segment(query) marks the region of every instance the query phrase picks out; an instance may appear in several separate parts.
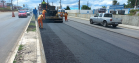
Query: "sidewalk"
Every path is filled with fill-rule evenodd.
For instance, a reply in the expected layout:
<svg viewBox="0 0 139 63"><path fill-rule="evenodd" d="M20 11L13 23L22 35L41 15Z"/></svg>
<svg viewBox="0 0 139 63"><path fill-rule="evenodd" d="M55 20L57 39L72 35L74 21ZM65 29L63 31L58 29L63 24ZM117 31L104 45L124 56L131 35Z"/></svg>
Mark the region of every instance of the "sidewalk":
<svg viewBox="0 0 139 63"><path fill-rule="evenodd" d="M122 25L116 28L113 28L113 27L103 27L103 26L99 26L99 25L93 25L93 24L90 24L89 19L79 18L78 17L72 17L70 16L70 17L68 17L68 19L77 22L94 27L110 31L115 33L118 33L118 34L125 35L125 36L131 37L136 39L139 39L139 27L135 27L135 26ZM130 29L128 29L130 27ZM124 27L121 27L124 26ZM135 28L134 27L135 27ZM132 29L131 29L132 28ZM134 28L134 29L133 28Z"/></svg>
<svg viewBox="0 0 139 63"><path fill-rule="evenodd" d="M119 24L118 27L122 27L127 28L139 30L139 27L135 26L127 25L123 24ZM81 19L89 21L90 19L83 18L77 17L68 16L74 18ZM91 23L89 22L88 22L89 24ZM85 23L87 22L82 22Z"/></svg>

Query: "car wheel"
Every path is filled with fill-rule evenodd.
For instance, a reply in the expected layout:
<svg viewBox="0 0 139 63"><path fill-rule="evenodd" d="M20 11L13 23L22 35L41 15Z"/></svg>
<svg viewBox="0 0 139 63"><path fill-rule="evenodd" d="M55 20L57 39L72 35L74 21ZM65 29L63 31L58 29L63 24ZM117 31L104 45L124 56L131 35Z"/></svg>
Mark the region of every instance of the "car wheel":
<svg viewBox="0 0 139 63"><path fill-rule="evenodd" d="M107 27L107 22L105 20L103 23L104 28L105 27Z"/></svg>
<svg viewBox="0 0 139 63"><path fill-rule="evenodd" d="M20 16L19 17L20 19Z"/></svg>
<svg viewBox="0 0 139 63"><path fill-rule="evenodd" d="M111 25L115 28L119 25L116 24Z"/></svg>
<svg viewBox="0 0 139 63"><path fill-rule="evenodd" d="M90 19L90 24L93 24L94 23L92 19Z"/></svg>

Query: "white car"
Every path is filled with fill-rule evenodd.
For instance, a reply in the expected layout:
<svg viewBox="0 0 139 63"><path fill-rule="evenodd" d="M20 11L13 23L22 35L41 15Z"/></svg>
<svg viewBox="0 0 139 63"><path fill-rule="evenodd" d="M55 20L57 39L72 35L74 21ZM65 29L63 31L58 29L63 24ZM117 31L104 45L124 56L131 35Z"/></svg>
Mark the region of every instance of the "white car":
<svg viewBox="0 0 139 63"><path fill-rule="evenodd" d="M27 10L26 13L27 11L27 15L30 15L30 11Z"/></svg>
<svg viewBox="0 0 139 63"><path fill-rule="evenodd" d="M90 17L90 24L97 23L99 23L106 27L106 26L111 25L114 27L117 27L119 25L117 24L122 24L122 19L120 18L113 18L113 15L110 13L100 13L96 14L94 17Z"/></svg>

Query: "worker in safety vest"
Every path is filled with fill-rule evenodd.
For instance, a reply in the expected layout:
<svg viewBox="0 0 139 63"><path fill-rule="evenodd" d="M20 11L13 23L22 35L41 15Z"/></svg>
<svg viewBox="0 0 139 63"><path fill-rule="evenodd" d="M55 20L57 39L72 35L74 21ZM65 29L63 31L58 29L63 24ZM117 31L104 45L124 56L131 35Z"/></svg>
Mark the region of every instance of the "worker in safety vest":
<svg viewBox="0 0 139 63"><path fill-rule="evenodd" d="M63 13L61 11L60 16L63 17Z"/></svg>
<svg viewBox="0 0 139 63"><path fill-rule="evenodd" d="M38 20L39 27L43 28L43 24L42 20L44 19L43 15L39 15ZM41 23L41 27L40 25Z"/></svg>
<svg viewBox="0 0 139 63"><path fill-rule="evenodd" d="M42 12L42 14L45 20L45 15L46 11L45 8Z"/></svg>
<svg viewBox="0 0 139 63"><path fill-rule="evenodd" d="M69 21L67 19L68 13L66 12L64 16L65 16L65 21Z"/></svg>

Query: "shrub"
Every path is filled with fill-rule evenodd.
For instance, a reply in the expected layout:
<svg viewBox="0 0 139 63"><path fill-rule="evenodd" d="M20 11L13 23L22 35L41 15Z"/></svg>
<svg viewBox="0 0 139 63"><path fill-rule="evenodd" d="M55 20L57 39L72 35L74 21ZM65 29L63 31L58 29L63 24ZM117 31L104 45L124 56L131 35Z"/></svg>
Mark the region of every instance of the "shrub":
<svg viewBox="0 0 139 63"><path fill-rule="evenodd" d="M138 10L139 12L139 9L135 10L130 10L130 14L128 15L135 15Z"/></svg>
<svg viewBox="0 0 139 63"><path fill-rule="evenodd" d="M139 16L139 12L137 15Z"/></svg>

